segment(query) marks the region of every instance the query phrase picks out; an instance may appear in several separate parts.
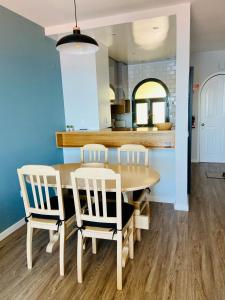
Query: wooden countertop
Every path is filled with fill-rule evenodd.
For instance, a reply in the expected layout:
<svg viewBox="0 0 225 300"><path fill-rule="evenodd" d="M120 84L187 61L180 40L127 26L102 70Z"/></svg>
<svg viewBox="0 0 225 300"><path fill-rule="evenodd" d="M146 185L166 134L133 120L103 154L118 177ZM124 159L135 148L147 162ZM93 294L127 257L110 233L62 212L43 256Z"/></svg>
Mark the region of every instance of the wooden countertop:
<svg viewBox="0 0 225 300"><path fill-rule="evenodd" d="M124 132L122 131L131 132L145 132L143 133L148 132L160 134L161 133L165 134L167 132L171 133L174 130L167 130L161 131L156 129L158 128L148 127L139 127L137 128L110 128L99 130L101 131L108 132L112 132L116 131L116 132L120 131Z"/></svg>
<svg viewBox="0 0 225 300"><path fill-rule="evenodd" d="M140 144L150 148L175 148L175 130L162 131L154 130L151 128L143 128L108 128L108 129L88 131L84 130L68 132L56 132L56 141L57 147L61 148L80 147L86 144L94 144L92 143L102 144L108 147L119 147L124 144Z"/></svg>

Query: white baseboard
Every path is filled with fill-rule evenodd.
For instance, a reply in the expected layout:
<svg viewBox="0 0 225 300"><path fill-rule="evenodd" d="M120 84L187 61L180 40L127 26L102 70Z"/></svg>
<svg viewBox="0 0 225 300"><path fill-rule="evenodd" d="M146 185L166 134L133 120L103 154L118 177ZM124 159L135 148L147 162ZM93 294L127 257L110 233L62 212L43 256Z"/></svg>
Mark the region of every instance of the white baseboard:
<svg viewBox="0 0 225 300"><path fill-rule="evenodd" d="M1 241L7 237L15 231L21 227L25 224L25 222L24 218L22 219L16 223L9 227L7 229L0 233L0 241Z"/></svg>
<svg viewBox="0 0 225 300"><path fill-rule="evenodd" d="M199 163L199 160L197 159L191 159L191 162L194 163Z"/></svg>
<svg viewBox="0 0 225 300"><path fill-rule="evenodd" d="M175 202L173 198L169 197L167 197L163 196L163 197L151 195L150 197L150 201L152 202L167 203L173 204Z"/></svg>

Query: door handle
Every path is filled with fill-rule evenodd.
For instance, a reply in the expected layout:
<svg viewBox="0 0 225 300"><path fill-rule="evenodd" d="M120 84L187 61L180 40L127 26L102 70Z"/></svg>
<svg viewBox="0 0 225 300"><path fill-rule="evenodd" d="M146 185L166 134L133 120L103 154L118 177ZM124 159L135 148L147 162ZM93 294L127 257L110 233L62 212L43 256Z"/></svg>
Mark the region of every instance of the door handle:
<svg viewBox="0 0 225 300"><path fill-rule="evenodd" d="M201 123L201 126L205 126L205 123Z"/></svg>

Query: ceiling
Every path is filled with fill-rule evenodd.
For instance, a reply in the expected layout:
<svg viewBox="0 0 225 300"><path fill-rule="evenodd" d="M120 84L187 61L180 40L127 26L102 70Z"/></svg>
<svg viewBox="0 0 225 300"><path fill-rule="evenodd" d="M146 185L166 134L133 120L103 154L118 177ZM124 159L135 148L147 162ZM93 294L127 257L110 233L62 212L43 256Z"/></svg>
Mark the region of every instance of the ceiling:
<svg viewBox="0 0 225 300"><path fill-rule="evenodd" d="M191 52L225 49L225 19L224 15L225 9L225 0L189 0L192 4L191 13ZM73 0L0 0L0 4L5 7L44 27L73 22ZM111 15L137 10L141 10L163 6L178 4L189 1L183 0L115 0L111 1L99 0L77 0L78 18L82 20L101 17Z"/></svg>
<svg viewBox="0 0 225 300"><path fill-rule="evenodd" d="M44 27L51 26L73 22L74 20L74 15L73 0L0 0L0 5L1 5L23 16ZM76 0L77 6L78 19L81 20L106 16L127 12L135 10L140 10L148 8L152 8L174 4L178 4L182 2L186 2L188 1L174 0L110 0Z"/></svg>
<svg viewBox="0 0 225 300"><path fill-rule="evenodd" d="M172 16L168 17L163 17L137 21L131 23L108 26L84 31L84 33L90 35L109 48L109 56L119 61L130 63L139 63L149 61L155 61L163 59L167 59L175 57L176 53L176 16Z"/></svg>

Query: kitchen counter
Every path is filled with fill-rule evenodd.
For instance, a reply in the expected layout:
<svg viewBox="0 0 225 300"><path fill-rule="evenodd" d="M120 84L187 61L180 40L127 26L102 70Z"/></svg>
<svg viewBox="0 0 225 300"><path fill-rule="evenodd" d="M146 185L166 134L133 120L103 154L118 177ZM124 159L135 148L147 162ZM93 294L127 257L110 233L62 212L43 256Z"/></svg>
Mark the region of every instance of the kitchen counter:
<svg viewBox="0 0 225 300"><path fill-rule="evenodd" d="M131 128L122 127L118 128L108 128L100 130L102 131L123 131L140 132L145 132L160 133L160 132L164 133L168 131L171 132L171 130L161 131L160 131L155 127L145 127Z"/></svg>
<svg viewBox="0 0 225 300"><path fill-rule="evenodd" d="M94 144L92 143L102 144L108 147L119 147L124 144L140 144L146 147L151 148L175 148L175 130L162 131L156 130L152 128L144 127L137 128L109 128L101 130L95 131L87 130L67 132L56 132L56 143L57 147L62 148L80 147L86 144Z"/></svg>

